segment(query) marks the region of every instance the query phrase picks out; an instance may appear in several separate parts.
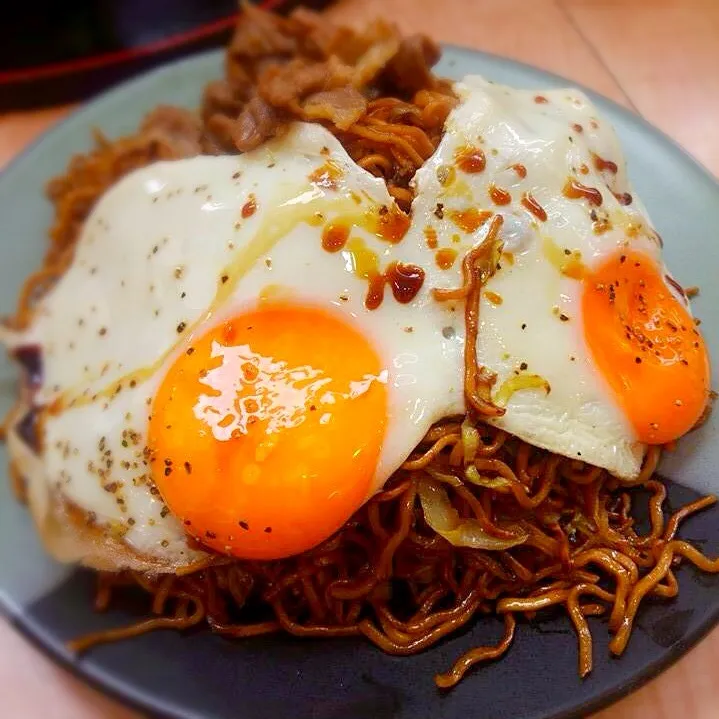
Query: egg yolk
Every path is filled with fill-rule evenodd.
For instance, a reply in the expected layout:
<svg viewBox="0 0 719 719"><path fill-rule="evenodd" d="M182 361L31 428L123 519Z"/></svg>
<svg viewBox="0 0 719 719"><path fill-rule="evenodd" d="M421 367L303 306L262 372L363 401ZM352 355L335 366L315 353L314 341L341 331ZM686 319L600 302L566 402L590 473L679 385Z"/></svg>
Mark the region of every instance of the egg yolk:
<svg viewBox="0 0 719 719"><path fill-rule="evenodd" d="M171 366L154 398L149 426L149 446L153 478L169 509L183 522L187 532L218 552L249 559L273 559L297 554L320 543L343 525L368 497L376 470L387 417L386 374L373 347L362 334L339 317L317 308L289 305L266 306L228 319L196 339Z"/></svg>
<svg viewBox="0 0 719 719"><path fill-rule="evenodd" d="M639 441L649 444L662 444L678 438L692 428L703 412L708 400L710 378L708 355L704 342L688 310L670 291L659 265L647 255L634 251L626 251L613 256L584 278L582 302L585 339L596 364L613 391L635 431Z"/></svg>

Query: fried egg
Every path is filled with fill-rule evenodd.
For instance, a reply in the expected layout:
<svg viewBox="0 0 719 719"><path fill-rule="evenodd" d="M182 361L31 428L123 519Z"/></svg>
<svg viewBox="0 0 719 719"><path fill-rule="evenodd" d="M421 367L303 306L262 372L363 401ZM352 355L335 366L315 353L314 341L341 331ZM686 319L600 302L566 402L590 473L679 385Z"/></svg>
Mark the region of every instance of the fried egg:
<svg viewBox="0 0 719 719"><path fill-rule="evenodd" d="M507 411L493 423L535 445L605 468L626 480L638 475L646 444L665 444L690 430L708 403L709 367L706 348L691 316L686 296L661 261L661 241L646 211L629 184L623 154L613 129L581 91L561 89L543 92L516 90L474 77L455 87L463 102L448 120L445 136L433 158L417 173L417 198L413 207L413 221L423 223L426 233L441 239L434 251L437 256L448 248L462 257L486 231L487 219L494 214L502 215L503 256L493 277L485 284L480 303L477 361L496 375L493 399ZM457 285L457 268L439 286ZM474 217L482 220L477 231L465 224ZM435 198L441 198L443 218L438 221Z"/></svg>
<svg viewBox="0 0 719 719"><path fill-rule="evenodd" d="M202 559L203 552L186 544L188 534L215 550L252 558L284 556L309 548L335 531L394 471L420 439L433 418L445 415L461 393L461 380L436 371L443 363L443 307L424 317L424 304L413 302L425 282L422 269L393 257L410 223L396 207L384 183L358 167L329 132L319 126L297 124L284 137L242 157L206 157L153 165L131 174L106 193L87 220L71 267L39 306L31 327L14 344L39 347L43 362L42 381L32 400L42 411L42 457L23 468L31 483L31 503L41 528L60 503L65 518L78 512L106 538L133 549L121 566L173 569ZM117 552L102 554L103 542L97 543L91 555L82 541L62 556L105 568L117 565Z"/></svg>
<svg viewBox="0 0 719 719"><path fill-rule="evenodd" d="M274 559L308 550L335 532L398 468L436 420L465 413L464 370L466 339L462 260L473 249L491 243L497 255L479 301L476 359L494 378L491 400L503 412L491 422L538 446L603 467L622 478L637 476L646 444L666 442L686 432L702 412L708 392L708 360L684 298L661 264L660 244L646 213L629 189L617 140L586 98L572 90L530 94L471 78L456 87L461 101L435 154L417 173L411 219L398 210L384 182L357 166L330 132L318 125L294 124L284 136L240 157L203 157L151 165L126 176L103 196L85 223L71 266L40 303L29 329L6 339L14 349L39 348L43 373L14 416L18 427L35 417L41 447L34 453L13 433L10 455L28 481L31 509L48 547L58 558L104 569L175 571L196 566L212 551L243 558Z"/></svg>

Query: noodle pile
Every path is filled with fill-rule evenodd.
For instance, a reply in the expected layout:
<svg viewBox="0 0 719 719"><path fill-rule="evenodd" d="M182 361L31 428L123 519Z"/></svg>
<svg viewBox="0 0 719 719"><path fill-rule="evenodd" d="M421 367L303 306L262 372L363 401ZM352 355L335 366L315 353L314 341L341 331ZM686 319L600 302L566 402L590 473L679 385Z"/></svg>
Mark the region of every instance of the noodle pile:
<svg viewBox="0 0 719 719"><path fill-rule="evenodd" d="M666 518L662 509L667 489L654 475L661 450L650 449L636 486L649 490L650 531L640 534L634 516L635 492L600 469L531 446L482 421L500 412L489 400L491 381L473 356L478 323L478 293L491 272L491 243L501 231L501 218L496 218L486 242L464 258L464 287L438 294L436 300L466 299L465 390L469 416L448 418L432 428L401 469L338 533L308 553L278 561L252 562L219 557L187 574L150 576L130 572L98 574L97 608L103 610L129 587L146 591L151 616L133 626L87 636L70 643L75 651L160 628L184 629L205 624L218 634L237 638L284 632L300 637L364 636L389 655L409 655L428 648L485 613L503 616L505 633L498 645L471 649L435 680L439 688L452 688L474 664L502 657L511 644L518 618L530 618L546 607L564 607L579 640L578 674L585 676L592 669L592 639L586 617L603 615L613 636L609 649L617 656L625 650L640 603L647 597L673 598L677 594L676 565L685 560L706 572L719 572L719 564L675 536L682 519L715 503L714 497L703 497ZM57 212L43 269L27 282L14 323L22 328L31 318L35 301L68 266L84 220L101 194L124 173L157 160L211 152L242 152L279 133L291 118L313 119L333 131L359 165L384 178L401 208L408 209L412 196L408 180L438 145L444 121L455 102L448 84L429 71L439 55L436 46L424 37L400 38L395 28L378 22L363 33L335 27L305 9L280 19L247 7L227 55L227 77L207 87L200 119L188 111L163 106L150 113L136 135L111 142L98 135L96 149L72 161L65 176L52 181L47 189ZM490 548L455 546L429 526L426 510L435 498L459 523L472 521Z"/></svg>

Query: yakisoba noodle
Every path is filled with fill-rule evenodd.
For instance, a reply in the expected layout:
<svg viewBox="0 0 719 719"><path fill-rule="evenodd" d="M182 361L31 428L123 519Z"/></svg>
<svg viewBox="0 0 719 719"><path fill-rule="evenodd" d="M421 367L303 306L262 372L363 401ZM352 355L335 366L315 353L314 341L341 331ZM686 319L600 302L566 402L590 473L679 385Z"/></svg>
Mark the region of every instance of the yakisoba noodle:
<svg viewBox="0 0 719 719"><path fill-rule="evenodd" d="M464 256L462 287L435 292L436 301L465 300L466 355L464 384L469 416L448 418L434 427L388 483L338 533L310 552L276 562L247 562L218 557L182 573L151 577L133 572L99 573L95 605L102 611L131 587L147 593L149 617L128 627L88 635L69 643L77 651L162 628L184 629L204 624L216 633L239 639L282 631L300 637L364 636L387 654L407 655L423 651L483 615L500 615L505 627L495 646L470 649L434 681L442 688L452 688L473 665L500 657L510 648L518 620L548 607L564 607L576 631L579 645L578 673L584 677L592 668L592 638L586 617L606 616L613 655L625 650L640 603L648 596L670 598L678 594L675 565L684 559L705 572L719 572L719 564L675 536L680 522L716 502L706 496L665 517L663 510L666 488L654 474L661 450L652 447L635 484L649 491L649 533L638 534L633 517L634 492L601 469L535 448L482 421L503 411L490 401L491 376L477 364L478 296L496 264L495 252L502 221L495 217L484 243ZM114 181L131 170L157 160L232 149L281 131L285 119L303 115L302 103L253 110L256 126L238 128L237 105L243 92L231 63L253 64L233 45L230 49L228 79L207 89L201 124L191 112L165 107L152 112L136 135L112 142L98 136L95 150L73 160L66 175L53 181L48 189L56 212L44 265L25 285L14 322L19 328L29 324L35 302L68 267L82 224L96 201ZM437 147L445 118L456 102L447 85L426 71L423 87L409 87L395 67L391 80L363 89L371 98L351 126L339 127L332 119L324 120L360 166L386 179L390 192L405 210L412 200L409 178ZM456 548L428 526L422 506L431 494L459 517L477 522L494 549ZM322 21L303 12L304 26L316 28ZM23 497L23 481L13 469L12 476L18 496ZM279 34L301 31L281 24L273 26ZM253 82L258 73L252 70L242 82Z"/></svg>

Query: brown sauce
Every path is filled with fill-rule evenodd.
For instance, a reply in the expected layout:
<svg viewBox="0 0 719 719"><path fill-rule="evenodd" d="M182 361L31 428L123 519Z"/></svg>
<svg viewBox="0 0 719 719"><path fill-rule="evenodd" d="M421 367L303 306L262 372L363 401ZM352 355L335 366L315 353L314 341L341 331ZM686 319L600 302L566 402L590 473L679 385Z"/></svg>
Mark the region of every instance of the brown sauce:
<svg viewBox="0 0 719 719"><path fill-rule="evenodd" d="M547 220L547 214L545 210L529 192L526 192L523 196L521 203L526 209L538 219L543 222Z"/></svg>
<svg viewBox="0 0 719 719"><path fill-rule="evenodd" d="M368 278L369 285L364 305L370 310L378 309L383 302L385 285L389 284L396 301L403 304L411 302L419 292L424 282L425 274L423 269L415 265L396 262L392 262L383 273L374 274Z"/></svg>
<svg viewBox="0 0 719 719"><path fill-rule="evenodd" d="M348 225L341 223L329 223L324 229L322 235L322 246L324 250L334 253L343 249L349 239L350 229Z"/></svg>
<svg viewBox="0 0 719 719"><path fill-rule="evenodd" d="M427 247L430 249L436 249L438 245L437 233L435 229L429 225L424 228L424 233L426 241Z"/></svg>
<svg viewBox="0 0 719 719"><path fill-rule="evenodd" d="M449 212L449 216L453 223L465 232L470 233L474 232L485 224L493 214L491 211L484 210L480 211L475 208L469 208L465 210L457 211L453 210Z"/></svg>
<svg viewBox="0 0 719 719"><path fill-rule="evenodd" d="M599 172L606 170L614 174L618 173L618 168L617 164L612 161L604 159L595 153L591 153L594 166Z"/></svg>
<svg viewBox="0 0 719 719"><path fill-rule="evenodd" d="M457 251L452 248L441 248L435 255L435 261L438 267L443 270L449 270L453 265L457 256Z"/></svg>
<svg viewBox="0 0 719 719"><path fill-rule="evenodd" d="M601 206L603 201L601 193L598 189L584 185L573 178L568 178L563 190L563 195L569 199L586 199L590 205Z"/></svg>
<svg viewBox="0 0 719 719"><path fill-rule="evenodd" d="M511 202L512 198L510 193L506 190L491 184L489 192L490 197L494 203L501 206L503 205L507 205Z"/></svg>
<svg viewBox="0 0 719 719"><path fill-rule="evenodd" d="M484 152L480 147L466 146L457 150L455 157L457 167L464 172L470 174L474 174L482 172L486 166L486 157Z"/></svg>
<svg viewBox="0 0 719 719"><path fill-rule="evenodd" d="M382 239L395 244L399 243L405 236L410 226L411 221L409 216L399 209L396 205L391 205L393 206L380 208L377 221L376 234Z"/></svg>
<svg viewBox="0 0 719 719"><path fill-rule="evenodd" d="M241 215L243 219L247 219L253 215L257 209L257 203L254 194L250 194L248 199L243 206L241 210Z"/></svg>
<svg viewBox="0 0 719 719"><path fill-rule="evenodd" d="M336 190L340 180L343 176L342 169L335 163L331 160L327 160L326 162L311 173L308 178L312 183L319 187L326 189Z"/></svg>

